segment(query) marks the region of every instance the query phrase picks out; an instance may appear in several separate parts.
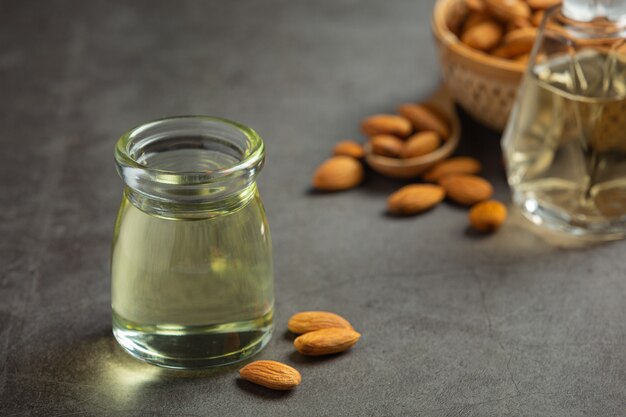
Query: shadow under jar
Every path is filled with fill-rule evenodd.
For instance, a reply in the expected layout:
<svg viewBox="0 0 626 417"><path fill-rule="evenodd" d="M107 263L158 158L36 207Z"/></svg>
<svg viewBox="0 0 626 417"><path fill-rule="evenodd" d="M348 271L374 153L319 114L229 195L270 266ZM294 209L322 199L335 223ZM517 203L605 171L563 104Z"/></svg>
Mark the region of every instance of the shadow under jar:
<svg viewBox="0 0 626 417"><path fill-rule="evenodd" d="M113 332L118 342L133 356L156 365L175 368L195 368L229 364L249 357L264 347L271 337L273 318L273 268L269 229L255 181L264 161L264 146L262 140L252 129L224 119L200 116L185 116L162 119L142 125L121 136L116 146L115 155L118 171L126 186L115 226L112 254L112 288Z"/></svg>

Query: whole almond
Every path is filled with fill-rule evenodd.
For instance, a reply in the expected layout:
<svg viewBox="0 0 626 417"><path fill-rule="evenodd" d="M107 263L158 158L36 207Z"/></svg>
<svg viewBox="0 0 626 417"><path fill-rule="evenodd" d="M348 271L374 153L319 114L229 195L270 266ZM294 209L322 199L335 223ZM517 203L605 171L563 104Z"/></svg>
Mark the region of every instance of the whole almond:
<svg viewBox="0 0 626 417"><path fill-rule="evenodd" d="M444 189L447 197L459 204L466 205L472 205L490 198L493 193L493 188L488 181L478 176L461 174L455 174L446 176L440 179L439 183Z"/></svg>
<svg viewBox="0 0 626 417"><path fill-rule="evenodd" d="M441 186L430 184L414 184L403 187L388 197L388 211L394 214L410 215L419 213L427 210L433 207L443 200L445 196L445 191Z"/></svg>
<svg viewBox="0 0 626 417"><path fill-rule="evenodd" d="M502 38L503 32L502 26L494 20L486 20L471 27L461 35L461 41L470 47L482 51L488 51L498 44Z"/></svg>
<svg viewBox="0 0 626 417"><path fill-rule="evenodd" d="M279 362L268 360L259 360L249 364L239 370L240 377L245 380L275 390L289 390L294 388L301 383L301 374L294 368Z"/></svg>
<svg viewBox="0 0 626 417"><path fill-rule="evenodd" d="M323 311L308 311L294 314L288 321L288 328L292 333L301 334L326 328L345 328L352 329L351 324L344 318L334 313Z"/></svg>
<svg viewBox="0 0 626 417"><path fill-rule="evenodd" d="M402 151L404 146L404 142L396 137L391 135L374 135L370 140L370 144L372 152L378 155L390 157L400 157Z"/></svg>
<svg viewBox="0 0 626 417"><path fill-rule="evenodd" d="M475 229L484 232L490 232L496 230L505 220L507 216L507 209L501 202L494 200L490 200L479 203L472 207L469 213L469 221L471 226Z"/></svg>
<svg viewBox="0 0 626 417"><path fill-rule="evenodd" d="M359 143L355 141L349 140L338 142L333 149L334 156L347 156L352 157L356 159L360 159L364 157L365 153L363 146Z"/></svg>
<svg viewBox="0 0 626 417"><path fill-rule="evenodd" d="M361 335L353 329L339 328L327 328L306 333L298 337L294 341L294 345L297 351L304 355L311 356L321 356L341 352L346 350L353 346L359 339Z"/></svg>
<svg viewBox="0 0 626 417"><path fill-rule="evenodd" d="M530 20L529 19L521 18L517 18L513 20L512 20L507 23L507 32L509 32L522 28L531 27L533 26Z"/></svg>
<svg viewBox="0 0 626 417"><path fill-rule="evenodd" d="M529 53L531 50L538 32L537 28L533 27L518 28L510 32L505 36L503 45L495 49L492 53L496 56L507 58L512 58L521 55Z"/></svg>
<svg viewBox="0 0 626 417"><path fill-rule="evenodd" d="M329 159L319 166L314 175L313 180L313 187L318 190L327 191L337 191L349 189L354 187L361 183L364 177L364 171L360 162L351 157L345 156L336 156Z"/></svg>
<svg viewBox="0 0 626 417"><path fill-rule="evenodd" d="M398 109L399 113L411 122L418 131L428 130L429 131L434 131L444 140L448 138L450 134L450 131L447 123L443 118L433 111L422 105L410 103L401 105Z"/></svg>
<svg viewBox="0 0 626 417"><path fill-rule="evenodd" d="M561 0L526 0L529 6L534 9L545 9L556 5L561 3Z"/></svg>
<svg viewBox="0 0 626 417"><path fill-rule="evenodd" d="M438 163L424 174L422 175L422 179L429 182L436 182L447 175L458 174L476 174L480 172L482 168L480 162L473 158L469 157L454 157Z"/></svg>
<svg viewBox="0 0 626 417"><path fill-rule="evenodd" d="M470 12L467 17L464 23L462 33L477 25L478 24L491 19L491 17L485 13L479 12Z"/></svg>
<svg viewBox="0 0 626 417"><path fill-rule="evenodd" d="M521 0L484 0L486 9L495 16L505 21L509 21L518 18L529 18L531 13L530 8L527 3Z"/></svg>
<svg viewBox="0 0 626 417"><path fill-rule="evenodd" d="M428 154L437 149L441 145L441 140L438 134L433 131L423 131L409 137L402 147L401 154L401 158L409 158L416 157Z"/></svg>
<svg viewBox="0 0 626 417"><path fill-rule="evenodd" d="M368 136L371 136L383 134L394 135L403 138L409 135L412 131L411 122L405 118L397 115L381 114L377 114L369 117L363 120L361 127L364 134Z"/></svg>
<svg viewBox="0 0 626 417"><path fill-rule="evenodd" d="M465 0L464 2L467 7L470 11L479 12L480 12L484 11L485 7L483 0Z"/></svg>

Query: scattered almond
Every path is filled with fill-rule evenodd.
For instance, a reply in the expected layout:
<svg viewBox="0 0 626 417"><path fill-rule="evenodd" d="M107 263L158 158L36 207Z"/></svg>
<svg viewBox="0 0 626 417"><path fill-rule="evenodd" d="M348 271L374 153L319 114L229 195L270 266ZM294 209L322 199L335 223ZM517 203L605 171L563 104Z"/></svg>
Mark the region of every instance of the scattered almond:
<svg viewBox="0 0 626 417"><path fill-rule="evenodd" d="M268 360L261 360L250 363L239 370L240 377L245 380L275 390L289 390L294 388L301 383L301 374L295 368L279 362Z"/></svg>
<svg viewBox="0 0 626 417"><path fill-rule="evenodd" d="M431 153L439 147L441 143L441 139L437 133L433 131L424 131L413 135L406 140L400 153L402 158L409 158L416 157Z"/></svg>
<svg viewBox="0 0 626 417"><path fill-rule="evenodd" d="M443 200L445 196L445 191L441 186L430 184L415 184L402 187L388 198L388 211L395 214L409 215L416 214L427 210L433 207Z"/></svg>
<svg viewBox="0 0 626 417"><path fill-rule="evenodd" d="M353 346L359 339L361 335L353 329L341 328L327 328L306 333L298 337L294 341L294 345L297 351L304 355L311 356L321 356L341 352L346 350Z"/></svg>
<svg viewBox="0 0 626 417"><path fill-rule="evenodd" d="M401 105L398 109L399 113L412 123L416 130L421 131L426 130L435 132L444 140L448 138L450 134L450 131L447 122L437 114L423 105L410 103Z"/></svg>
<svg viewBox="0 0 626 417"><path fill-rule="evenodd" d="M448 175L440 179L439 183L445 191L447 197L459 204L466 205L472 205L490 198L493 193L493 188L488 181L478 176L462 174L455 174L453 175Z"/></svg>
<svg viewBox="0 0 626 417"><path fill-rule="evenodd" d="M494 200L490 200L479 203L472 207L469 213L469 220L472 227L477 230L484 232L490 232L496 230L505 220L507 216L507 209L501 202Z"/></svg>
<svg viewBox="0 0 626 417"><path fill-rule="evenodd" d="M446 175L459 174L476 174L480 172L482 168L480 162L473 158L469 157L455 157L438 163L424 174L422 175L422 179L429 182L437 182Z"/></svg>
<svg viewBox="0 0 626 417"><path fill-rule="evenodd" d="M500 41L503 34L503 30L500 24L494 20L486 20L471 27L461 35L461 41L472 48L482 51L488 51L497 45Z"/></svg>
<svg viewBox="0 0 626 417"><path fill-rule="evenodd" d="M288 325L288 329L295 334L301 334L326 328L343 328L352 329L351 324L344 318L334 313L323 311L308 311L294 314L289 320Z"/></svg>
<svg viewBox="0 0 626 417"><path fill-rule="evenodd" d="M405 118L397 115L381 114L377 114L369 117L363 120L361 127L364 134L368 136L371 136L383 134L394 135L403 138L409 135L412 131L411 122Z"/></svg>
<svg viewBox="0 0 626 417"><path fill-rule="evenodd" d="M391 135L382 134L373 136L370 140L370 145L373 153L383 156L392 157L400 157L404 146L404 142L396 137Z"/></svg>
<svg viewBox="0 0 626 417"><path fill-rule="evenodd" d="M337 191L349 189L354 187L361 183L364 177L364 170L360 162L351 157L345 156L336 156L329 159L319 166L314 175L313 180L313 187L318 190L327 191Z"/></svg>
<svg viewBox="0 0 626 417"><path fill-rule="evenodd" d="M350 140L345 140L337 143L333 149L334 156L347 156L352 157L356 159L360 159L364 157L365 153L362 145L357 142Z"/></svg>

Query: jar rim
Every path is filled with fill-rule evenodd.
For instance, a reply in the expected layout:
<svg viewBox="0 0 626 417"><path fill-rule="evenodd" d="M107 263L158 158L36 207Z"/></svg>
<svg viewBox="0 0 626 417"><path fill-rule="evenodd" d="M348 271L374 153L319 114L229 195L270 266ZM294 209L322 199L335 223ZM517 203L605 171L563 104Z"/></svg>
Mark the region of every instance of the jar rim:
<svg viewBox="0 0 626 417"><path fill-rule="evenodd" d="M240 123L220 117L204 115L179 115L160 118L137 126L124 133L117 142L115 148L115 159L120 168L130 168L134 170L139 170L152 177L166 183L195 185L211 183L256 170L262 164L264 157L264 144L258 133L251 128ZM210 170L170 170L152 167L147 163L138 161L131 153L136 140L144 133L160 125L185 120L192 122L210 122L227 127L238 133L242 134L247 140L245 151L241 158L232 165ZM164 135L154 140L163 139L169 136ZM181 178L186 179L181 183ZM172 180L173 176L177 179Z"/></svg>

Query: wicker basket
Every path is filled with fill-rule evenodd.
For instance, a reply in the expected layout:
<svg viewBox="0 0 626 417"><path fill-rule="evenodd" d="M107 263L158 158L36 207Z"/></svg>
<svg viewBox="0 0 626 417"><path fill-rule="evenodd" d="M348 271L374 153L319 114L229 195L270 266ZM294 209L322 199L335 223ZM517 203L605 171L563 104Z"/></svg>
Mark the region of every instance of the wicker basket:
<svg viewBox="0 0 626 417"><path fill-rule="evenodd" d="M517 62L505 60L488 55L465 46L456 35L468 11L463 0L437 0L434 10L432 26L439 54L439 59L444 81L454 99L470 114L478 121L496 130L503 130L506 124L508 116L514 101L518 85L525 70L525 65Z"/></svg>

